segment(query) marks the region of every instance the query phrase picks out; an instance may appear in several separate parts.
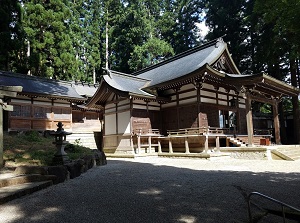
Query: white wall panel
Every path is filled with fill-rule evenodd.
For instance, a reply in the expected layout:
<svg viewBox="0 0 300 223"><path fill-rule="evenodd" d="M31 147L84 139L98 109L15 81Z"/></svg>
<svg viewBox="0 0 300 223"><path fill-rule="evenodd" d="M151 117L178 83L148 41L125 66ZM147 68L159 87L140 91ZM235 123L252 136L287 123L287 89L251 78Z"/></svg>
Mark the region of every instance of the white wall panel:
<svg viewBox="0 0 300 223"><path fill-rule="evenodd" d="M104 116L105 130L105 135L109 135L116 134L116 114L110 114L112 115L108 115Z"/></svg>
<svg viewBox="0 0 300 223"><path fill-rule="evenodd" d="M146 105L138 105L134 104L133 107L133 108L138 109L142 109L146 110L147 109Z"/></svg>
<svg viewBox="0 0 300 223"><path fill-rule="evenodd" d="M128 111L126 112L118 113L118 134L130 133L130 112Z"/></svg>
<svg viewBox="0 0 300 223"><path fill-rule="evenodd" d="M219 100L220 99L224 99L227 100L227 95L219 94L218 95Z"/></svg>
<svg viewBox="0 0 300 223"><path fill-rule="evenodd" d="M187 84L189 85L185 85L180 88L180 91L188 90L192 89L196 89L195 88L193 84Z"/></svg>
<svg viewBox="0 0 300 223"><path fill-rule="evenodd" d="M202 87L207 89L214 90L215 90L213 85L207 84L208 83L203 83Z"/></svg>
<svg viewBox="0 0 300 223"><path fill-rule="evenodd" d="M201 101L201 102L208 103L216 104L216 100L215 99L203 98L202 96Z"/></svg>
<svg viewBox="0 0 300 223"><path fill-rule="evenodd" d="M31 101L29 100L23 100L15 99L11 99L11 102L14 103L18 103L31 104Z"/></svg>
<svg viewBox="0 0 300 223"><path fill-rule="evenodd" d="M218 101L219 105L223 105L227 106L227 101Z"/></svg>
<svg viewBox="0 0 300 223"><path fill-rule="evenodd" d="M190 91L192 92L181 93L179 96L180 99L188 97L197 97L197 92L195 91Z"/></svg>
<svg viewBox="0 0 300 223"><path fill-rule="evenodd" d="M157 107L149 106L148 109L149 110L159 111L160 109L160 107Z"/></svg>
<svg viewBox="0 0 300 223"><path fill-rule="evenodd" d="M180 105L188 104L197 103L197 98L189 98L191 99L182 100L179 102L179 106Z"/></svg>
<svg viewBox="0 0 300 223"><path fill-rule="evenodd" d="M175 107L176 106L176 102L171 102L173 103L162 104L162 108Z"/></svg>
<svg viewBox="0 0 300 223"><path fill-rule="evenodd" d="M130 104L130 101L128 100L123 100L118 102L118 106L126 104Z"/></svg>
<svg viewBox="0 0 300 223"><path fill-rule="evenodd" d="M63 107L70 107L70 104L56 103L55 101L54 106Z"/></svg>
<svg viewBox="0 0 300 223"><path fill-rule="evenodd" d="M114 108L107 109L105 106L105 113L109 113L116 112L116 109Z"/></svg>
<svg viewBox="0 0 300 223"><path fill-rule="evenodd" d="M33 101L33 104L42 105L46 105L51 106L52 104L52 102L50 101ZM60 103L58 106L65 106L66 104L61 105ZM67 107L70 107L70 104L67 104ZM55 104L57 105L56 102Z"/></svg>
<svg viewBox="0 0 300 223"><path fill-rule="evenodd" d="M209 92L204 90L201 90L201 96L208 96L216 98L214 97L216 97L216 93Z"/></svg>

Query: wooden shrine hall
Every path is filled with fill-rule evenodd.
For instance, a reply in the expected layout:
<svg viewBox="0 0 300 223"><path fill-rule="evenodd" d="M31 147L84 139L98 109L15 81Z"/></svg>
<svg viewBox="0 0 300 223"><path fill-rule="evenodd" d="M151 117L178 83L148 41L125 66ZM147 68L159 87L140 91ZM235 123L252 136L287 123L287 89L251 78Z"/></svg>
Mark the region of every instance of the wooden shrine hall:
<svg viewBox="0 0 300 223"><path fill-rule="evenodd" d="M284 96L295 96L299 95L299 90L264 73L246 75L242 75L239 71L231 57L226 44L221 38L200 46L196 47L178 55L129 75L111 70L105 70L106 74L102 78L97 91L91 100L86 104L86 108L101 108L104 114L103 150L108 154L133 154L145 152L172 153L178 152L189 153L205 153L210 148L217 148L229 146L240 146L244 144L250 146L258 145L267 141L261 140L274 137L275 143L280 145L280 132L278 112L278 103ZM252 115L252 101L256 101L271 104L273 108L273 123L274 131L273 136L267 129L254 129Z"/></svg>

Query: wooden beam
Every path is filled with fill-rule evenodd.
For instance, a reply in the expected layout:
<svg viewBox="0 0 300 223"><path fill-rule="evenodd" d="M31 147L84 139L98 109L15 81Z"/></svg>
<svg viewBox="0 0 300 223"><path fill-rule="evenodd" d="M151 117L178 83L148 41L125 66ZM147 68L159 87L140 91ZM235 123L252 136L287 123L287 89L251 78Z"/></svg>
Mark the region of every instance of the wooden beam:
<svg viewBox="0 0 300 223"><path fill-rule="evenodd" d="M148 139L148 143L149 153L151 153L151 149L152 145L151 140L151 136L149 136Z"/></svg>
<svg viewBox="0 0 300 223"><path fill-rule="evenodd" d="M218 135L216 138L216 146L217 152L220 152L220 138Z"/></svg>
<svg viewBox="0 0 300 223"><path fill-rule="evenodd" d="M246 96L246 117L247 125L248 141L248 146L253 146L253 120L252 116L251 101L252 101L251 98L249 91L248 93L247 91Z"/></svg>
<svg viewBox="0 0 300 223"><path fill-rule="evenodd" d="M250 97L252 98L250 99L258 102L261 102L269 104L274 105L275 101L274 103L274 99L269 99L264 97L260 97L251 95Z"/></svg>
<svg viewBox="0 0 300 223"><path fill-rule="evenodd" d="M4 164L3 157L3 110L1 104L0 107L0 168L2 168Z"/></svg>
<svg viewBox="0 0 300 223"><path fill-rule="evenodd" d="M173 153L173 151L172 144L171 137L169 137L169 153Z"/></svg>
<svg viewBox="0 0 300 223"><path fill-rule="evenodd" d="M158 153L162 153L161 142L159 138L158 141Z"/></svg>
<svg viewBox="0 0 300 223"><path fill-rule="evenodd" d="M189 149L188 138L189 137L185 137L185 153L190 153Z"/></svg>
<svg viewBox="0 0 300 223"><path fill-rule="evenodd" d="M208 136L206 133L205 138L205 153L208 153Z"/></svg>
<svg viewBox="0 0 300 223"><path fill-rule="evenodd" d="M273 108L273 118L274 124L275 134L274 132L275 136L275 142L277 145L281 144L280 131L279 115L278 112L278 104L277 102L272 106Z"/></svg>

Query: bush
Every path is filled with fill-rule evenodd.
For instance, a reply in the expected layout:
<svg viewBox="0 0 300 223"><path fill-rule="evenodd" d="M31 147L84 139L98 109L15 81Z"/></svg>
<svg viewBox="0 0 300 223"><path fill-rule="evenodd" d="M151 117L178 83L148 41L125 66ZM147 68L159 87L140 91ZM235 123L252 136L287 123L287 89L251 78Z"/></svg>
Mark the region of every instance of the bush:
<svg viewBox="0 0 300 223"><path fill-rule="evenodd" d="M3 156L5 161L7 165L14 165L12 166L23 165L51 165L53 157L57 150L55 145L53 143L54 139L53 137L49 138L44 137L36 131L30 131L17 135L10 135L6 133L4 135L4 152ZM78 144L67 144L65 151L66 151L70 159L77 159L85 155L94 153L91 149L81 146L77 143Z"/></svg>

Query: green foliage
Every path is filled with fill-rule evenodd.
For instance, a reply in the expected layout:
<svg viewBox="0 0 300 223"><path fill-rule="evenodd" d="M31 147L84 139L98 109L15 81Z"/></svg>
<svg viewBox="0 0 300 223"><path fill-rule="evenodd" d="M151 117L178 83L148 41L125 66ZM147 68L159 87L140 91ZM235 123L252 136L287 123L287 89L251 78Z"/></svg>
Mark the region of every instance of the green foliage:
<svg viewBox="0 0 300 223"><path fill-rule="evenodd" d="M300 40L299 42L300 34L300 25L298 21L299 14L300 8L300 2L297 0L282 1L282 0L267 1L257 0L255 3L255 11L262 16L263 20L266 24L271 24L273 32L288 40L287 44L291 47L290 57L295 58L299 58L300 46Z"/></svg>
<svg viewBox="0 0 300 223"><path fill-rule="evenodd" d="M4 147L4 154L3 154L6 165L18 166L19 165L51 165L53 157L57 150L56 146L53 143L54 139L52 137L46 138L42 136L36 131L30 131L23 134L18 135L14 135L4 134L4 141L3 139ZM66 149L66 151L71 160L77 159L85 155L94 153L92 149L87 148L80 145L80 141L78 141L78 144L68 144L68 148L73 146L74 149L70 150Z"/></svg>
<svg viewBox="0 0 300 223"><path fill-rule="evenodd" d="M25 46L24 41L24 34L21 21L22 13L21 6L18 0L1 0L0 7L0 52L0 70L5 70L21 72L27 72L26 67L26 61L25 56L23 52Z"/></svg>
<svg viewBox="0 0 300 223"><path fill-rule="evenodd" d="M21 137L22 137L29 142L39 142L43 139L40 137L40 133L37 131L26 131L28 132L24 132L26 133L20 136Z"/></svg>
<svg viewBox="0 0 300 223"><path fill-rule="evenodd" d="M131 58L128 62L130 66L131 70L138 70L150 65L157 63L173 55L174 55L174 53L173 49L170 44L164 41L157 38L150 38L144 45L135 47L133 53L131 53Z"/></svg>
<svg viewBox="0 0 300 223"><path fill-rule="evenodd" d="M109 11L109 38L110 64L112 69L124 72L130 72L150 64L157 58L175 53L179 53L192 47L198 44L199 34L197 26L197 22L201 22L199 13L202 9L200 0L183 0L173 1L165 0L161 1L155 0L137 0L135 1L126 1L114 8L118 14L115 14ZM150 48L153 42L157 43L156 49ZM152 50L146 53L147 49Z"/></svg>
<svg viewBox="0 0 300 223"><path fill-rule="evenodd" d="M101 75L101 67L105 67L106 53L106 46L108 49L110 68L123 72L130 72L151 63L161 57L165 57L174 53L179 53L198 44L199 35L196 22L200 22L200 13L202 9L200 0L129 0L125 1L113 0L78 0L74 1L62 0L45 1L41 0L3 0L5 4L1 4L0 11L5 15L1 17L0 34L3 45L0 45L0 68L6 70L15 70L26 74L28 70L32 75L65 80L93 81ZM132 62L136 59L140 61L137 65ZM108 47L106 44L106 33L108 37ZM147 49L149 58L145 59ZM157 43L154 49L153 43Z"/></svg>
<svg viewBox="0 0 300 223"><path fill-rule="evenodd" d="M209 27L210 31L206 37L209 40L215 39L223 36L224 40L229 43L230 51L232 54L233 60L238 63L240 62L239 67L242 72L251 70L251 56L252 51L248 47L254 39L249 37L252 30L252 25L251 21L249 17L252 12L252 8L251 10L253 0L248 1L234 0L230 0L225 2L221 0L205 0L206 14L206 25ZM245 64L245 60L247 61Z"/></svg>

